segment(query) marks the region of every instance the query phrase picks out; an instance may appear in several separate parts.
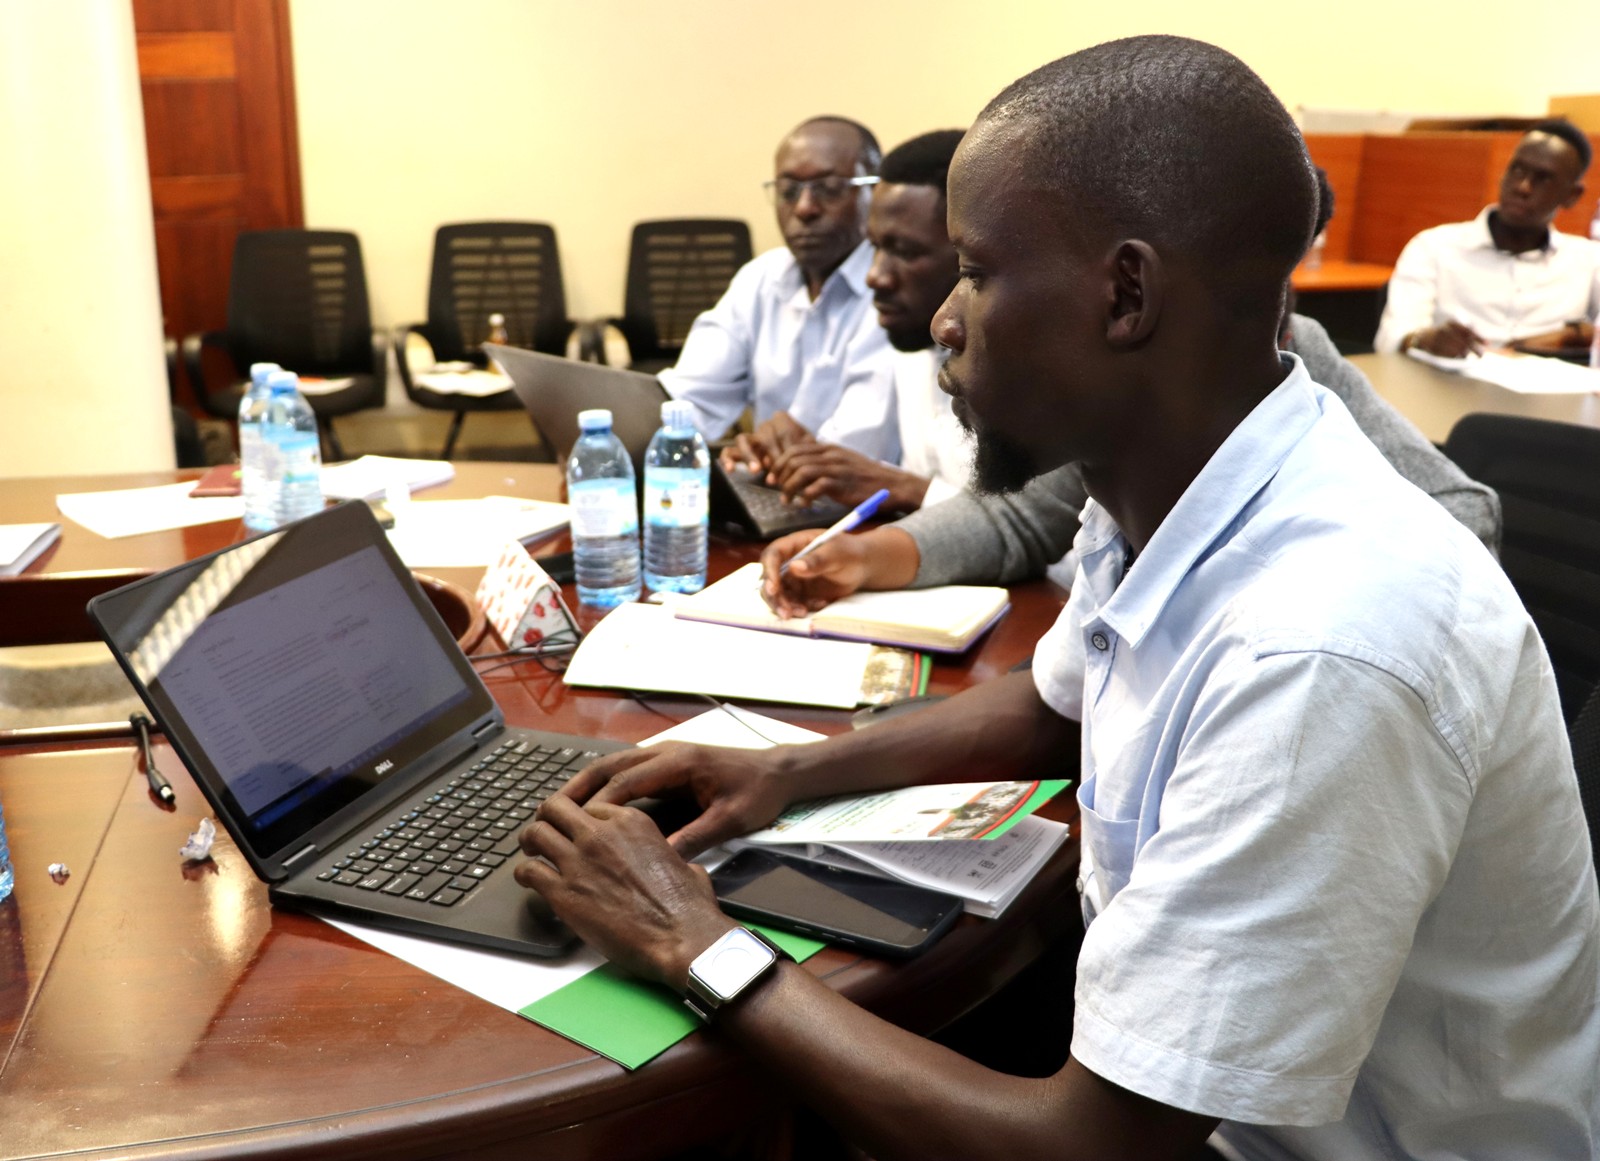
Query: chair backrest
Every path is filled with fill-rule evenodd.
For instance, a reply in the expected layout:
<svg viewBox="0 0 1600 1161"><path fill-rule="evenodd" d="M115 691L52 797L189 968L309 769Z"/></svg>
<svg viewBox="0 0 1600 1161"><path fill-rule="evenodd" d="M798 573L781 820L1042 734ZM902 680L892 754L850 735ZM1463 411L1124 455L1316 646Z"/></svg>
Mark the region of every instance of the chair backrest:
<svg viewBox="0 0 1600 1161"><path fill-rule="evenodd" d="M257 361L272 361L306 375L371 373L373 359L369 301L359 238L347 231L283 229L239 233L235 244L228 302L227 347L241 372Z"/></svg>
<svg viewBox="0 0 1600 1161"><path fill-rule="evenodd" d="M685 219L639 222L632 230L624 313L619 325L636 360L676 355L696 317L719 300L738 268L751 259L752 251L749 227L744 221L725 219Z"/></svg>
<svg viewBox="0 0 1600 1161"><path fill-rule="evenodd" d="M435 234L429 290L426 334L437 361L480 360L479 345L489 337L489 316L498 313L504 316L509 344L553 354L564 353L569 327L556 234L548 224L528 222L471 222L442 225Z"/></svg>
<svg viewBox="0 0 1600 1161"><path fill-rule="evenodd" d="M1572 726L1570 735L1573 757L1584 813L1588 823L1597 866L1600 866L1600 689L1597 689L1582 708Z"/></svg>
<svg viewBox="0 0 1600 1161"><path fill-rule="evenodd" d="M1444 444L1444 452L1469 475L1499 491L1503 510L1502 564L1541 633L1556 673L1565 721L1572 723L1600 683L1600 428L1516 416L1473 414L1460 419Z"/></svg>

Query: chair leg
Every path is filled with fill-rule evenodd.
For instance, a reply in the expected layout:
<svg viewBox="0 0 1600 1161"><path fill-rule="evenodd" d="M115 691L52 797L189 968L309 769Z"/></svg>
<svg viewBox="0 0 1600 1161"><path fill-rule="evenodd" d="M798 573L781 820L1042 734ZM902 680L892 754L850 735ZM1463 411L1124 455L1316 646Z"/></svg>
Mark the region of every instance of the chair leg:
<svg viewBox="0 0 1600 1161"><path fill-rule="evenodd" d="M462 410L453 411L453 419L440 458L446 460L450 458L464 424L466 412Z"/></svg>

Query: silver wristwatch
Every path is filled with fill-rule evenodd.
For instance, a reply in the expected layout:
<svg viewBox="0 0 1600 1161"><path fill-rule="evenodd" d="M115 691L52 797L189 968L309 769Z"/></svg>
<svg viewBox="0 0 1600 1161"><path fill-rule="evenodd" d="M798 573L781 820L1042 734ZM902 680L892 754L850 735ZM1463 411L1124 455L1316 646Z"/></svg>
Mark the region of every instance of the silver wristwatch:
<svg viewBox="0 0 1600 1161"><path fill-rule="evenodd" d="M717 1010L734 1000L752 985L773 970L781 959L789 958L783 950L760 933L744 927L734 927L727 932L691 962L684 1003L703 1020L709 1022Z"/></svg>

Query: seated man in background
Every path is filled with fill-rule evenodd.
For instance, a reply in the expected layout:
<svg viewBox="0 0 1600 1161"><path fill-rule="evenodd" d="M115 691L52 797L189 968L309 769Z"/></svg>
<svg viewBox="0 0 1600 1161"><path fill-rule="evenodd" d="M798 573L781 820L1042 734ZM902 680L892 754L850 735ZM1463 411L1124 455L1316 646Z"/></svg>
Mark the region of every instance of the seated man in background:
<svg viewBox="0 0 1600 1161"><path fill-rule="evenodd" d="M1584 191L1583 178L1593 152L1586 134L1562 118L1538 123L1522 138L1501 180L1499 200L1471 221L1442 225L1421 232L1406 245L1395 266L1374 347L1379 353L1417 349L1440 357L1457 358L1520 340L1561 338L1567 345L1588 344L1600 302L1600 242L1561 233L1551 224L1558 211L1575 204Z"/></svg>
<svg viewBox="0 0 1600 1161"><path fill-rule="evenodd" d="M873 255L864 238L866 211L880 158L879 144L865 127L841 117L817 117L800 124L778 146L775 178L767 183L787 247L759 255L738 271L721 300L694 322L676 365L659 376L669 394L695 404L698 427L708 439L720 438L749 406L758 425L782 409L828 439L877 457L897 458L898 446L894 422L891 350L874 317L865 277Z"/></svg>
<svg viewBox="0 0 1600 1161"><path fill-rule="evenodd" d="M785 1095L817 1107L873 1158L1192 1158L1214 1130L1232 1158L1364 1161L1401 1157L1590 1156L1600 1138L1600 894L1550 665L1537 632L1500 569L1471 534L1388 468L1342 404L1275 345L1289 276L1309 240L1315 205L1310 164L1293 120L1256 74L1223 50L1174 37L1140 37L1090 48L1034 71L992 100L962 143L949 176L949 220L963 275L933 325L949 356L940 378L976 439L976 485L1011 492L1042 472L1077 462L1091 498L1077 542L1081 578L1028 673L987 680L939 706L805 745L750 752L671 744L605 756L545 803L523 835L518 877L615 964L698 998L717 1031L770 1073ZM997 1074L862 1011L803 968L771 953L720 910L704 874L679 857L768 823L794 799L920 783L1036 776L1081 756L1081 898L1088 925L1078 964L1070 1059L1041 1080ZM629 800L688 788L705 812L666 841Z"/></svg>
<svg viewBox="0 0 1600 1161"><path fill-rule="evenodd" d="M894 358L895 411L900 451L899 466L816 436L790 414L782 411L723 451L724 463L745 465L798 503L810 503L824 495L853 506L884 487L891 493L880 512L909 512L956 494L968 481L972 449L936 379L942 358L929 334L933 316L957 281L958 265L945 226L947 172L963 131L941 130L911 138L884 156L868 219L867 237L875 251L867 277L880 325L897 353Z"/></svg>

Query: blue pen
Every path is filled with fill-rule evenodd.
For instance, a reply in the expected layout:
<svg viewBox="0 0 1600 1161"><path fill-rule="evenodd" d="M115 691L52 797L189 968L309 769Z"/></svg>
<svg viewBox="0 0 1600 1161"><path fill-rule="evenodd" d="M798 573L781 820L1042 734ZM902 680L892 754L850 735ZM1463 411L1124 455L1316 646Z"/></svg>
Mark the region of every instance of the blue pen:
<svg viewBox="0 0 1600 1161"><path fill-rule="evenodd" d="M879 507L889 496L889 489L880 489L833 525L807 544L779 568L780 575L786 573L790 566L830 540L844 533L852 531L874 515Z"/></svg>

